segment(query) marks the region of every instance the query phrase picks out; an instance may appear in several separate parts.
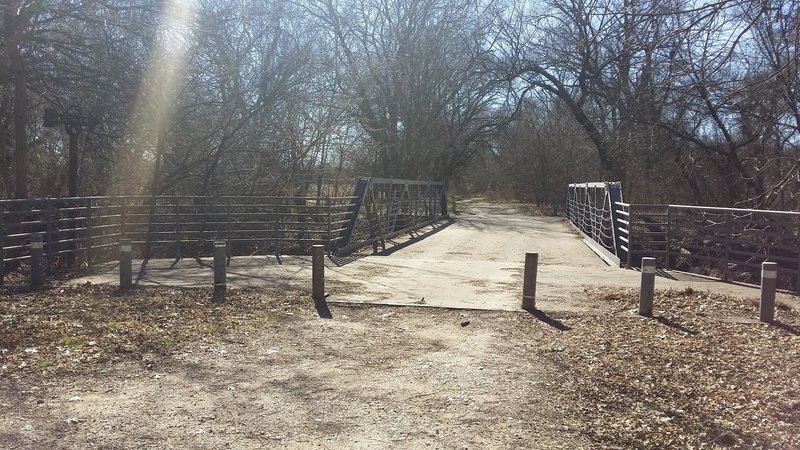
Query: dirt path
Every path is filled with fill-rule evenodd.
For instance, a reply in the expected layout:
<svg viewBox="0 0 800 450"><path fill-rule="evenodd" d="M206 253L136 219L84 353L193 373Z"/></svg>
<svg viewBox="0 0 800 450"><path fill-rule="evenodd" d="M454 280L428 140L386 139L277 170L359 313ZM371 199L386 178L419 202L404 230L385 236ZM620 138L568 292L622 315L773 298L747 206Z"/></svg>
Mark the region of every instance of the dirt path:
<svg viewBox="0 0 800 450"><path fill-rule="evenodd" d="M518 447L578 448L587 444L579 435L579 425L550 394L554 384L565 385L553 366L525 356L539 348L549 348L549 340L560 332L528 316L511 313L437 311L434 316L426 309L333 307L334 321L307 317L276 323L256 335L235 337L224 341L195 343L171 357L146 355L141 363L117 364L95 373L38 381L0 382L0 406L5 411L0 420L0 445L9 448L91 448L102 447L141 448L424 448L459 448ZM518 339L524 332L530 339Z"/></svg>

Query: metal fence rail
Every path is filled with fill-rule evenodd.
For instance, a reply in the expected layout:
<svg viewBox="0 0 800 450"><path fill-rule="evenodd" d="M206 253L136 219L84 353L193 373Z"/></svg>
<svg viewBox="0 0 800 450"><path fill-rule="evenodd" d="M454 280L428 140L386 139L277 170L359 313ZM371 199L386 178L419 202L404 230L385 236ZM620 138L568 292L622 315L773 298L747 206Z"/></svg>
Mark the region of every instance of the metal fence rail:
<svg viewBox="0 0 800 450"><path fill-rule="evenodd" d="M214 241L227 241L229 256L258 254L307 253L312 244L325 245L329 253L347 251L421 227L441 218L444 194L442 183L364 178L358 180L353 196L288 197L266 196L155 196L90 197L0 200L0 284L6 273L31 258L31 237L41 234L48 267L86 265L115 260L120 240L128 238L141 258L162 257L194 257L211 254Z"/></svg>
<svg viewBox="0 0 800 450"><path fill-rule="evenodd" d="M337 250L337 254L344 255L359 247L370 245L385 245L385 241L400 235L428 225L439 220L447 214L444 184L440 182L384 179L380 178L363 178L358 180L356 192L363 192L363 201L360 205L360 213L352 217L354 221L350 232Z"/></svg>
<svg viewBox="0 0 800 450"><path fill-rule="evenodd" d="M594 183L580 183L568 185L566 217L577 227L580 232L597 244L594 248L616 264L619 264L619 256L617 231L614 225L616 219L614 203L622 200L620 183L600 182Z"/></svg>
<svg viewBox="0 0 800 450"><path fill-rule="evenodd" d="M754 283L760 282L759 274L762 262L769 261L778 263L778 286L800 292L800 213L795 212L658 204L631 204L623 202L619 183L600 182L572 184L568 187L567 217L584 236L596 244L595 249L606 253L610 259L629 268L640 267L642 257L655 257L660 267L710 275L726 280L733 279Z"/></svg>
<svg viewBox="0 0 800 450"><path fill-rule="evenodd" d="M355 204L355 197L193 197L187 196L127 197L95 197L48 199L0 200L0 271L4 270L7 263L21 262L30 258L30 240L36 234L42 235L48 265L73 265L76 261L88 265L113 259L116 247L121 239L129 239L143 257L194 256L210 252L213 240L227 240L232 254L278 253L286 251L305 251L305 247L314 244L329 244L339 240Z"/></svg>
<svg viewBox="0 0 800 450"><path fill-rule="evenodd" d="M726 280L733 279L755 283L759 282L761 263L767 261L776 262L778 267L778 285L800 292L800 213L795 212L675 205L661 205L629 204L618 202L619 213L628 220L618 223L619 233L630 236L629 251L626 255L626 267L639 267L642 256L656 257L659 265L665 268L706 273Z"/></svg>

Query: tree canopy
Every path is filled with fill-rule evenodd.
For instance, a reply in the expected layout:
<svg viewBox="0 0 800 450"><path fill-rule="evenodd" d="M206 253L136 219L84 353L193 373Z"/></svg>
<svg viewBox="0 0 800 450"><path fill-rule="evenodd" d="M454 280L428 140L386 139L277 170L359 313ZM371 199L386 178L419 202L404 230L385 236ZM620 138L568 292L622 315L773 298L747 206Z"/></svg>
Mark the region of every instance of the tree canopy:
<svg viewBox="0 0 800 450"><path fill-rule="evenodd" d="M622 181L629 199L792 209L800 207L800 5L793 1L583 0L522 2L474 0L95 0L73 1L10 0L0 5L0 187L5 197L65 195L70 177L78 177L78 194L260 194L301 192L321 177L331 179L360 175L445 180L465 191L493 190L528 201L558 203L568 182L607 179ZM79 165L69 166L69 138L78 147ZM45 127L45 109L57 126Z"/></svg>

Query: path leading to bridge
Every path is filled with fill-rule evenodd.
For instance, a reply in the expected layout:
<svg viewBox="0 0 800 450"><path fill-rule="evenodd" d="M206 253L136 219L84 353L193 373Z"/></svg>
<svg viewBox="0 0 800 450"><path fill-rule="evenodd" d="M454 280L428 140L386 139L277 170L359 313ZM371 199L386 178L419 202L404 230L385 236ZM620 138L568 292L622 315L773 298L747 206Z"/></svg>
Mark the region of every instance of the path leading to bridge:
<svg viewBox="0 0 800 450"><path fill-rule="evenodd" d="M588 248L562 217L531 216L513 205L475 201L465 204L462 211L450 220L422 230L415 237L399 239L388 244L386 249L372 255L371 248L351 257L326 260L326 279L331 302L366 303L502 310L520 309L525 252L539 252L537 307L545 311L578 311L590 308L585 304L586 290L597 287L638 287L640 273L607 265ZM264 287L282 289L310 289L310 258L299 256L267 257L234 257L228 270L228 284L233 287ZM193 259L185 259L176 263L171 260L154 260L136 263L139 270L138 285L211 286L212 270ZM670 278L657 277L657 288L681 288L690 287L745 297L759 297L757 288L719 282L685 274L670 273ZM115 283L119 277L114 264L100 269L95 275L78 279L72 282ZM210 258L199 262L210 264Z"/></svg>

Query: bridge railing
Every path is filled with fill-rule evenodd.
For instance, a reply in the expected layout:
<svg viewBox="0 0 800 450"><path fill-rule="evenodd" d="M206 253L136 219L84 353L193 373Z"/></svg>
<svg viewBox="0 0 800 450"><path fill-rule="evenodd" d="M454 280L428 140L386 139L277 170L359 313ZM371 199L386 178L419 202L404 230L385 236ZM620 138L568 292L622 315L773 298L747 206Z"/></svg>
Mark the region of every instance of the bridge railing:
<svg viewBox="0 0 800 450"><path fill-rule="evenodd" d="M619 264L619 249L616 224L617 218L614 203L622 200L621 195L621 188L619 183L603 182L595 183L577 183L568 185L566 212L567 217L579 231L594 243L594 248L615 264Z"/></svg>
<svg viewBox="0 0 800 450"><path fill-rule="evenodd" d="M569 184L566 215L572 224L582 233L597 252L613 263L623 265L629 268L640 267L642 257L656 257L658 267L708 275L728 280L760 283L760 263L767 261L776 262L778 266L778 286L800 292L800 212L658 204L626 203L622 200L620 183L601 182Z"/></svg>
<svg viewBox="0 0 800 450"><path fill-rule="evenodd" d="M213 242L221 240L228 242L228 256L283 253L304 254L314 244L325 245L329 253L351 250L359 246L388 239L431 223L446 215L443 183L433 182L363 178L357 180L353 196L282 197L278 196L117 196L0 200L0 284L8 272L15 270L31 258L31 239L38 235L42 237L47 268L86 266L116 260L120 239L130 239L137 255L145 259L153 257L195 257L211 254Z"/></svg>
<svg viewBox="0 0 800 450"><path fill-rule="evenodd" d="M359 199L356 214L351 217L352 222L349 229L344 233L343 238L335 247L336 254L345 255L360 247L380 244L385 246L385 241L431 224L446 216L446 195L443 182L439 182L374 178L362 178L357 181L355 194Z"/></svg>
<svg viewBox="0 0 800 450"><path fill-rule="evenodd" d="M114 260L120 239L130 239L136 251L144 258L196 256L210 253L213 241L226 240L231 254L302 252L312 244L332 245L339 240L353 212L355 197L267 197L119 196L6 200L0 201L0 281L6 270L30 259L30 242L34 235L42 235L46 261L49 267L87 265Z"/></svg>
<svg viewBox="0 0 800 450"><path fill-rule="evenodd" d="M617 222L617 231L623 243L621 257L627 267L639 267L643 256L656 257L658 265L667 269L674 269L714 276L726 280L732 279L759 284L761 262L767 261L776 262L778 266L778 285L800 293L800 213L796 212L676 205L634 204L615 202L616 210L620 218Z"/></svg>

